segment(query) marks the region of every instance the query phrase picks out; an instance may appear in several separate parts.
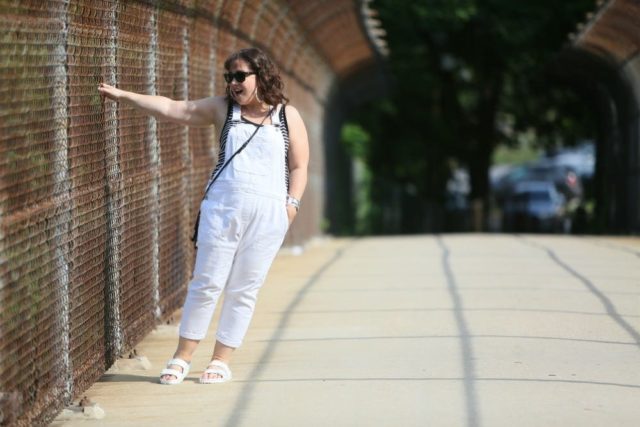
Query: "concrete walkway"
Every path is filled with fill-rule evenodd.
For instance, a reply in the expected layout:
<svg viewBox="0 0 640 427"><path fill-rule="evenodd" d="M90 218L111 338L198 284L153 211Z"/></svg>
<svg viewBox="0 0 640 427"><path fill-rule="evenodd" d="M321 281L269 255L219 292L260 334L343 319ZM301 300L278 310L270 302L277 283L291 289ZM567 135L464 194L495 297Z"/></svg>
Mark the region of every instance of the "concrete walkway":
<svg viewBox="0 0 640 427"><path fill-rule="evenodd" d="M256 315L244 345L236 351L232 365L235 380L225 384L201 385L196 382L211 354L214 328L195 354L192 372L180 386L163 386L156 381L160 370L175 348L178 325L161 326L141 342L136 350L153 362L151 370L113 369L85 394L107 412L104 420L56 420L54 426L519 426L637 426L640 422L640 238L611 238L516 235L444 235L332 240L312 243L300 257L284 252L278 257L259 299Z"/></svg>

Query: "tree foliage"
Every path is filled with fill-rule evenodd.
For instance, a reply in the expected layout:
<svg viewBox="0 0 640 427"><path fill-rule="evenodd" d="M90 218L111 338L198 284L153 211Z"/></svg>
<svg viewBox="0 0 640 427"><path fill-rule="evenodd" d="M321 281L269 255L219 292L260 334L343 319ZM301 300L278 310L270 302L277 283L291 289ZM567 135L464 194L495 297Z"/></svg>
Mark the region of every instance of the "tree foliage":
<svg viewBox="0 0 640 427"><path fill-rule="evenodd" d="M545 74L545 67L567 42L567 36L594 6L593 0L435 0L417 1L375 0L373 5L380 15L391 52L388 65L393 87L388 97L366 106L356 115L356 120L371 136L366 150L367 162L376 177L403 185L411 182L421 199L442 200L451 160L465 165L470 172L473 198L486 199L489 193L488 172L492 152L498 144L516 144L523 132L533 132L540 144L566 143L589 131L587 114L576 97L568 91L554 87Z"/></svg>

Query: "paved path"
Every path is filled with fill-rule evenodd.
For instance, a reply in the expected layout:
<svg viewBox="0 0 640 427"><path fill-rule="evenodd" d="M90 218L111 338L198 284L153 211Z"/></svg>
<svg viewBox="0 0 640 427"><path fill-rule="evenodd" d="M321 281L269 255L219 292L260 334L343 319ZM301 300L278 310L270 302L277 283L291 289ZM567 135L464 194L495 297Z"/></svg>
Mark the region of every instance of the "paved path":
<svg viewBox="0 0 640 427"><path fill-rule="evenodd" d="M85 394L107 411L101 421L55 421L55 426L519 426L637 426L640 421L640 238L609 238L514 235L441 235L316 241L300 257L283 252L277 259L259 299L257 312L244 346L237 350L232 364L235 380L222 385L201 385L196 382L211 353L214 329L195 354L193 371L181 386L158 385L156 376L176 345L177 325L162 326L143 340L136 349L152 361L151 371L111 370Z"/></svg>

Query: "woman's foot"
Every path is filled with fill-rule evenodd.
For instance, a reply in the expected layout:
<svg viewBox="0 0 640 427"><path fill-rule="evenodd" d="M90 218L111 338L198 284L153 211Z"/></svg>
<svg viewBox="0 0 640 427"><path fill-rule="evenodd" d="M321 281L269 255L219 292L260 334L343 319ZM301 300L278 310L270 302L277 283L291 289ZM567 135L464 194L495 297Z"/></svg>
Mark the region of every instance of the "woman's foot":
<svg viewBox="0 0 640 427"><path fill-rule="evenodd" d="M174 354L172 359L168 361L166 368L160 373L160 382L164 384L177 384L181 382L188 373L193 354L197 347L199 340L188 339L181 336L179 339L178 346ZM177 359L179 364L175 364Z"/></svg>
<svg viewBox="0 0 640 427"><path fill-rule="evenodd" d="M174 375L164 375L160 377L162 378L160 379L167 381L172 381L178 378ZM183 372L183 368L178 365L168 365L168 368L177 370L181 372Z"/></svg>
<svg viewBox="0 0 640 427"><path fill-rule="evenodd" d="M160 372L160 383L170 385L180 384L189 373L190 362L179 357L175 357L167 362L167 367Z"/></svg>
<svg viewBox="0 0 640 427"><path fill-rule="evenodd" d="M230 380L232 377L231 371L228 366L226 362L219 359L213 359L209 364L202 375L200 379L200 383L207 384L224 382Z"/></svg>
<svg viewBox="0 0 640 427"><path fill-rule="evenodd" d="M235 348L226 345L217 340L216 341L211 361L200 378L200 383L210 383L223 382L231 379L231 372L228 365Z"/></svg>

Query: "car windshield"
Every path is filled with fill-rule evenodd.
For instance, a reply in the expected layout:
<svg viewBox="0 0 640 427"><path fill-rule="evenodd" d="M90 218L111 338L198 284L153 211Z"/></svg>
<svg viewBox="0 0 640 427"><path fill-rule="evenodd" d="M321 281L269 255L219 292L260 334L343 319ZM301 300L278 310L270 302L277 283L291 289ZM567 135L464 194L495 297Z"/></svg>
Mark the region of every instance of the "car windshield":
<svg viewBox="0 0 640 427"><path fill-rule="evenodd" d="M530 177L541 177L548 178L560 173L562 173L561 172L560 168L541 167L538 167L530 169L529 174Z"/></svg>
<svg viewBox="0 0 640 427"><path fill-rule="evenodd" d="M516 200L523 202L547 202L551 200L550 194L546 191L527 191L529 192L524 192L516 194Z"/></svg>

